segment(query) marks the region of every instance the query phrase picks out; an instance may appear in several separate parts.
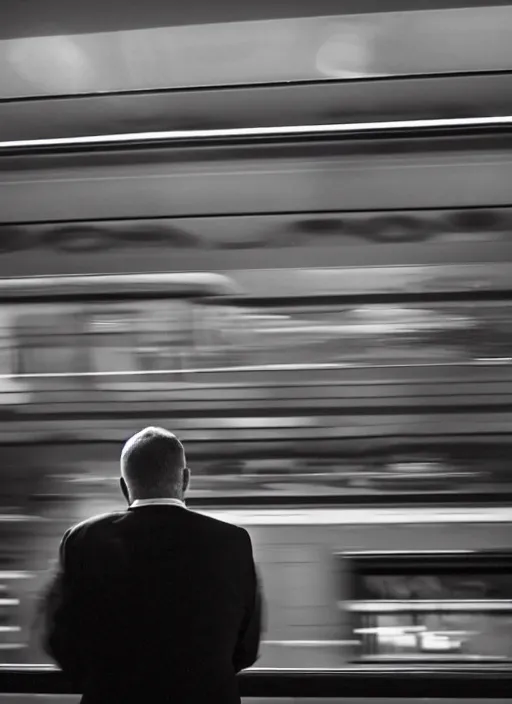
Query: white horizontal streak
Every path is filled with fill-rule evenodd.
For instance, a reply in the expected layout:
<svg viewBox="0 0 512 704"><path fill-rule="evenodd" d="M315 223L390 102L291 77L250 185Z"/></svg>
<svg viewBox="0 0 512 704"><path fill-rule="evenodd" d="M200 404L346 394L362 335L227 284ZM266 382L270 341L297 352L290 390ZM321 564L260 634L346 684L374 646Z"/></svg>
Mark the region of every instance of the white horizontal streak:
<svg viewBox="0 0 512 704"><path fill-rule="evenodd" d="M34 574L30 572L24 571L0 571L0 579L5 580L28 579L33 578Z"/></svg>
<svg viewBox="0 0 512 704"><path fill-rule="evenodd" d="M40 518L32 515L16 514L0 514L0 523L13 522L29 522L40 521Z"/></svg>
<svg viewBox="0 0 512 704"><path fill-rule="evenodd" d="M178 141L277 137L302 137L323 135L352 134L378 132L393 132L401 130L484 127L499 127L512 125L512 116L498 116L496 117L481 117L438 119L406 120L362 123L346 123L258 127L228 128L200 130L175 130L72 137L0 141L0 149L39 148L86 146L104 146L134 142L150 143L164 141Z"/></svg>
<svg viewBox="0 0 512 704"><path fill-rule="evenodd" d="M188 368L181 370L171 369L153 370L149 369L144 371L134 370L119 371L115 370L110 371L76 372L72 373L62 372L23 374L0 374L0 379L57 378L108 377L122 377L167 376L184 377L191 374L234 373L249 372L280 371L340 370L345 369L359 369L363 370L396 368L400 369L419 368L440 368L455 367L466 368L476 366L480 367L493 364L509 364L512 360L503 358L496 359L490 358L485 360L445 362L407 363L399 364L393 363L387 364L383 363L369 364L353 362L335 363L268 364L244 366L222 367Z"/></svg>
<svg viewBox="0 0 512 704"><path fill-rule="evenodd" d="M405 508L401 509L391 508L333 508L289 509L277 507L273 509L220 510L200 511L205 514L234 524L251 526L262 525L388 525L441 524L512 523L512 507L486 508L467 507L463 508Z"/></svg>
<svg viewBox="0 0 512 704"><path fill-rule="evenodd" d="M474 612L507 611L512 610L512 600L455 600L441 599L439 600L385 600L340 602L339 606L351 612L362 613L371 613L422 612Z"/></svg>
<svg viewBox="0 0 512 704"><path fill-rule="evenodd" d="M8 277L0 278L0 289L23 288L32 289L36 287L45 288L54 288L61 285L80 286L87 286L93 289L102 284L113 284L117 285L126 284L132 285L143 284L158 285L164 291L166 286L174 283L186 285L191 283L195 285L217 283L225 283L230 280L221 274L205 272L161 272L159 273L102 274L74 275L63 275L55 276L51 275L18 277Z"/></svg>
<svg viewBox="0 0 512 704"><path fill-rule="evenodd" d="M274 640L276 641L268 640L262 641L262 645L267 646L290 647L337 647L358 645L360 641L354 640Z"/></svg>

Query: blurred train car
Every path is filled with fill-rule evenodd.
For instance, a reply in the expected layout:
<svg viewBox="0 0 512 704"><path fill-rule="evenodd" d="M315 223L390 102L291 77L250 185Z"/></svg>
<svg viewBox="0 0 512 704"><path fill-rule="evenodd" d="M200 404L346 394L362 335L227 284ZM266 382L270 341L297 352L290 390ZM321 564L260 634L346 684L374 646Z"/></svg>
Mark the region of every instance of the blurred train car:
<svg viewBox="0 0 512 704"><path fill-rule="evenodd" d="M510 460L512 366L510 317L512 269L510 190L512 167L511 141L506 134L266 145L6 156L1 159L0 352L0 459L2 466L2 646L6 660L26 662L41 658L32 629L35 596L67 524L121 505L116 482L118 453L123 440L142 425L161 424L174 429L186 443L194 476L190 505L247 526L253 535L267 596L269 622L260 664L276 666L331 666L370 659L510 659L512 588L503 575L507 548L512 548Z"/></svg>

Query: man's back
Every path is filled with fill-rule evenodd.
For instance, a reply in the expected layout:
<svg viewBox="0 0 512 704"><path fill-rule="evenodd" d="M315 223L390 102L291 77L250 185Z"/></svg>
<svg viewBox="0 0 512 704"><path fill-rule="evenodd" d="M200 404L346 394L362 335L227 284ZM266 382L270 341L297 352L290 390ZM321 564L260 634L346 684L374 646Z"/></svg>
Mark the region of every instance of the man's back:
<svg viewBox="0 0 512 704"><path fill-rule="evenodd" d="M84 702L139 701L239 702L234 673L255 663L259 647L261 608L249 536L244 530L173 505L141 505L120 513L99 517L79 525L66 534L61 547L61 576L54 614L49 616L47 641L49 650L66 672L77 681L84 693Z"/></svg>

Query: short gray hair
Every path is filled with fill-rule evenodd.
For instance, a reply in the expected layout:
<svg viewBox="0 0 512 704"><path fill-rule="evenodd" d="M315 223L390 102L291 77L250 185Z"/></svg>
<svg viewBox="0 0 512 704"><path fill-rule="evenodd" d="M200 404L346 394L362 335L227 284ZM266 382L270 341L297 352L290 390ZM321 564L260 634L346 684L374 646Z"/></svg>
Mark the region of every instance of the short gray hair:
<svg viewBox="0 0 512 704"><path fill-rule="evenodd" d="M179 439L172 433L162 428L156 427L147 427L130 438L124 446L121 455L121 473L127 485L139 496L157 495L168 492L178 495L182 489L183 481L183 470L186 466L186 458L183 446Z"/></svg>

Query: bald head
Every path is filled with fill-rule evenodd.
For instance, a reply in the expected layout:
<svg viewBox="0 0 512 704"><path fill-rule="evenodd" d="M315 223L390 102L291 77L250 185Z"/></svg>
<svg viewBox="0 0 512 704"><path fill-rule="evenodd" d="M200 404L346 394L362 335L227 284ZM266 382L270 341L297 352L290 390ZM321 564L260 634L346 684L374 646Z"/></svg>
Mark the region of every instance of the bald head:
<svg viewBox="0 0 512 704"><path fill-rule="evenodd" d="M186 467L186 461L185 452L182 444L174 434L164 429L156 427L149 427L140 431L129 439L124 446L121 455L121 487L129 503L137 499L162 498L174 498L183 499L189 482L189 471Z"/></svg>

